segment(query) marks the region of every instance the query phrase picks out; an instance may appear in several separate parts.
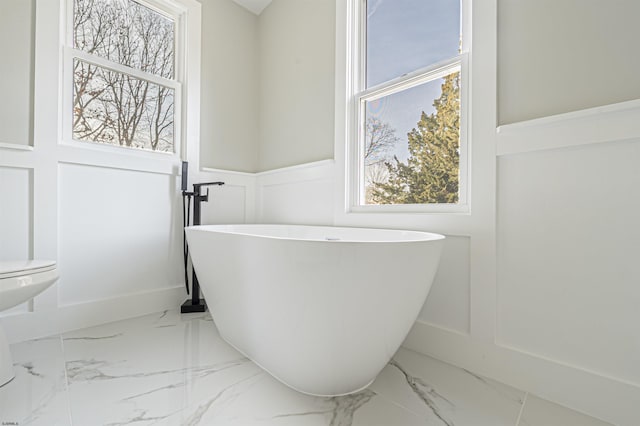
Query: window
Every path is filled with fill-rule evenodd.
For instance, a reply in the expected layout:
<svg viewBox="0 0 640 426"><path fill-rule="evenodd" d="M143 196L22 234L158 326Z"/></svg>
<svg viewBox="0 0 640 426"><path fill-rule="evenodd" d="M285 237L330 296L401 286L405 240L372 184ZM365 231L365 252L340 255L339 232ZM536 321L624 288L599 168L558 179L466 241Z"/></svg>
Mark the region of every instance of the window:
<svg viewBox="0 0 640 426"><path fill-rule="evenodd" d="M65 50L66 68L73 71L66 76L72 83L64 86L68 89L65 115L69 122L65 137L76 141L88 142L167 153L176 153L180 138L180 115L179 102L181 95L180 50L176 43L179 33L180 11L158 1L148 2L129 0L69 0L71 4L68 42Z"/></svg>
<svg viewBox="0 0 640 426"><path fill-rule="evenodd" d="M453 211L466 204L467 149L465 140L464 85L466 70L466 47L462 37L462 23L463 5L461 0L357 0L360 8L355 14L359 20L354 27L360 35L353 68L357 74L354 79L354 121L352 138L351 162L353 166L351 207L378 205L425 205L438 209L438 205L449 205Z"/></svg>

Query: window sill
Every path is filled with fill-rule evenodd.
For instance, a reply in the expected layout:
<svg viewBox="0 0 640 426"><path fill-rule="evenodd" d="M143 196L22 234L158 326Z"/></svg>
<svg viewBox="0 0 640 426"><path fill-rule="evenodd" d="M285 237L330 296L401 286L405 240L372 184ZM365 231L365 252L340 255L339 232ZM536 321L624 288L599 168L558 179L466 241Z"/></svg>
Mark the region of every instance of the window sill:
<svg viewBox="0 0 640 426"><path fill-rule="evenodd" d="M63 141L58 145L59 162L111 168L165 174L174 174L179 166L180 158L178 154L172 153L154 152L116 146L112 146L89 142L69 141Z"/></svg>
<svg viewBox="0 0 640 426"><path fill-rule="evenodd" d="M363 213L367 214L371 213L382 214L470 214L470 209L468 204L434 204L430 205L416 204L408 204L404 205L367 205L351 206L346 213Z"/></svg>

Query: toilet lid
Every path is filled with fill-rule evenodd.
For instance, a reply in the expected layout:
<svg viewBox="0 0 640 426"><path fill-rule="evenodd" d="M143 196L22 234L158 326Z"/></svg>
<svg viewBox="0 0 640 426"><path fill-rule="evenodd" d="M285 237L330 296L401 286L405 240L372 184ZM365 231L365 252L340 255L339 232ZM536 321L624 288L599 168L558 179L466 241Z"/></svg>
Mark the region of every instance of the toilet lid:
<svg viewBox="0 0 640 426"><path fill-rule="evenodd" d="M55 269L56 265L56 261L40 260L26 260L22 261L0 261L0 279L14 277L43 272L50 270Z"/></svg>

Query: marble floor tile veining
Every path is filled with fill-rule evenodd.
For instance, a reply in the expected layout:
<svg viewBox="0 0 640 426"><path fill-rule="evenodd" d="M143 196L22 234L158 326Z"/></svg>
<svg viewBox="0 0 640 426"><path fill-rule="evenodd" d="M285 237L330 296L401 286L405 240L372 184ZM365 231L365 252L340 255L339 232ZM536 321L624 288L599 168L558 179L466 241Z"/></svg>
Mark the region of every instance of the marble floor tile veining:
<svg viewBox="0 0 640 426"><path fill-rule="evenodd" d="M336 426L406 426L421 425L450 426L517 425L519 413L523 412L521 424L539 425L540 408L536 406L531 411L521 410L526 393L402 348L368 389L352 395L330 398L314 397L293 391L270 376L222 340L209 314L180 315L175 310L81 330L60 336L12 345L17 376L14 380L0 389L0 424L23 425L123 425Z"/></svg>
<svg viewBox="0 0 640 426"><path fill-rule="evenodd" d="M6 385L0 388L0 425L66 426L71 424L69 409L69 402L66 384L62 339L58 336L15 344L11 348L14 365L15 378Z"/></svg>
<svg viewBox="0 0 640 426"><path fill-rule="evenodd" d="M500 383L478 376L467 371L405 349L401 348L390 363L381 373L371 387L377 393L400 404L405 408L425 419L429 419L429 424L448 426L461 425L488 426L515 426L526 393Z"/></svg>

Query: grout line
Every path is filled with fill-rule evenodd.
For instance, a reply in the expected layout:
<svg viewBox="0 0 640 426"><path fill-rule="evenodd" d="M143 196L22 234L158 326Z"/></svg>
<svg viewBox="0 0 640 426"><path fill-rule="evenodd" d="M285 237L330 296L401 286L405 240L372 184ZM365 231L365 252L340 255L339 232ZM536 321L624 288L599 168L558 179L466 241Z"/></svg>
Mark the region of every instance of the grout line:
<svg viewBox="0 0 640 426"><path fill-rule="evenodd" d="M529 393L527 392L526 392L523 399L520 411L517 418L515 426L519 426L524 409Z"/></svg>

